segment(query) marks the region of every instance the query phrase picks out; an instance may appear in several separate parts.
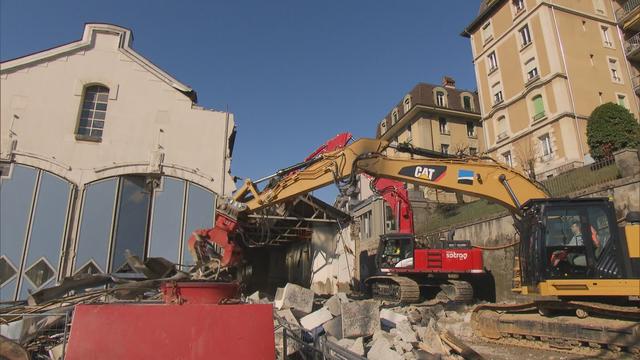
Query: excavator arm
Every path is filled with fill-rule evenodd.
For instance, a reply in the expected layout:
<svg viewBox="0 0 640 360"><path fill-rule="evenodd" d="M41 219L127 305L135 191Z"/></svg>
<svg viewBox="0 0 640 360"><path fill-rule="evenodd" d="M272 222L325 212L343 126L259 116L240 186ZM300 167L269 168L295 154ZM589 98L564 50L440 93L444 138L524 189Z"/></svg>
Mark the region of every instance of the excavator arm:
<svg viewBox="0 0 640 360"><path fill-rule="evenodd" d="M374 139L360 139L341 149L326 154L305 164L303 168L284 177L259 191L256 184L247 180L234 196L234 200L246 204L246 211L253 212L333 183L353 181L358 173L365 173L373 177L380 177L403 181L442 190L462 193L501 204L515 213L519 213L521 205L530 199L548 197L546 191L538 184L519 172L489 159L430 158L424 159L412 159L386 156L382 152L390 146L387 141Z"/></svg>

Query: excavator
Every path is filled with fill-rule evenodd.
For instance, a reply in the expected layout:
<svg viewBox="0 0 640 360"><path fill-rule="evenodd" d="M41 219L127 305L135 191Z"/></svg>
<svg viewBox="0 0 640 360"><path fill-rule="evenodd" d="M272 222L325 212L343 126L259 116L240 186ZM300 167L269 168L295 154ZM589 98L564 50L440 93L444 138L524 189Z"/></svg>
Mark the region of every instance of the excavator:
<svg viewBox="0 0 640 360"><path fill-rule="evenodd" d="M231 198L221 201L216 216L214 228L195 231L189 241L190 250L200 268L229 268L242 262L237 229L250 213L269 210L298 196L333 183L341 190L353 186L360 173L478 197L501 205L511 211L520 240L517 271L514 280L514 291L530 300L519 304L489 304L476 306L472 318L474 329L484 337L498 341L507 339L542 340L560 346L571 347L585 345L640 354L640 214L631 211L627 216L625 227L619 227L613 204L606 198L572 199L566 198L552 198L543 186L516 170L487 157L438 158L432 151L378 139L360 139L340 149L325 152L255 182L248 179ZM397 296L402 297L416 290L414 284L400 281L390 285ZM386 155L388 149L410 154L410 158ZM268 180L268 184L259 190L259 183ZM559 321L567 314L573 315L567 320Z"/></svg>

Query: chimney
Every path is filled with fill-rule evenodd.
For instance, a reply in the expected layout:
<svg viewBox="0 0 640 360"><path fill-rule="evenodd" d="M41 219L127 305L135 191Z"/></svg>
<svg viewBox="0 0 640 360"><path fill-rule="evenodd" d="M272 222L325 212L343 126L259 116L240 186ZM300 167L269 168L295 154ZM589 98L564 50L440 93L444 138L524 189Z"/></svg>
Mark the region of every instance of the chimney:
<svg viewBox="0 0 640 360"><path fill-rule="evenodd" d="M442 81L442 85L447 88L455 89L455 80L451 77L448 76L444 76Z"/></svg>

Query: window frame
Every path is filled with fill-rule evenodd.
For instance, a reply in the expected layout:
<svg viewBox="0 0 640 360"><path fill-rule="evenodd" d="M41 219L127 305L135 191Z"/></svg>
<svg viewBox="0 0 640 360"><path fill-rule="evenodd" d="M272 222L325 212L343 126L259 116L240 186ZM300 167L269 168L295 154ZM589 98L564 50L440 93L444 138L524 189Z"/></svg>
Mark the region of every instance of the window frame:
<svg viewBox="0 0 640 360"><path fill-rule="evenodd" d="M477 138L477 134L476 127L473 121L467 121L466 124L467 137L470 138ZM471 131L469 131L470 129L470 124L471 126Z"/></svg>
<svg viewBox="0 0 640 360"><path fill-rule="evenodd" d="M543 160L548 160L552 158L554 154L553 147L550 135L549 133L546 133L538 137L539 140L541 145L542 155Z"/></svg>
<svg viewBox="0 0 640 360"><path fill-rule="evenodd" d="M450 135L450 131L448 125L448 120L444 117L440 117L438 118L439 124L439 131L441 135Z"/></svg>
<svg viewBox="0 0 640 360"><path fill-rule="evenodd" d="M488 74L492 73L497 70L499 66L497 58L497 55L495 51L493 51L487 55L488 63Z"/></svg>
<svg viewBox="0 0 640 360"><path fill-rule="evenodd" d="M607 57L608 66L612 82L618 84L624 84L621 74L621 69L619 65L620 63L618 59L613 57Z"/></svg>
<svg viewBox="0 0 640 360"><path fill-rule="evenodd" d="M608 26L600 24L600 31L604 47L614 49L614 41L612 37L611 36L611 31L610 33L611 28Z"/></svg>
<svg viewBox="0 0 640 360"><path fill-rule="evenodd" d="M81 94L78 114L74 133L76 140L97 142L101 142L104 136L104 132L109 106L111 91L110 87L105 84L95 82L86 84L83 88ZM98 90L106 89L106 99L103 101L98 101L97 95L103 95L105 92L95 92L96 98L92 101L94 104L92 109L85 109L85 103L87 103L87 94L91 88L102 88ZM94 117L96 112L104 112L104 119L97 119ZM93 113L90 118L84 119L83 112L88 111ZM95 121L102 122L102 128L95 127L93 126ZM80 125L83 120L88 120L91 125L87 126ZM80 134L81 128L88 129L89 134ZM92 135L93 130L99 130L101 135ZM97 109L98 103L104 104L104 109Z"/></svg>
<svg viewBox="0 0 640 360"><path fill-rule="evenodd" d="M520 48L523 49L530 45L533 41L530 29L527 23L525 25L521 27L518 31L518 32L520 36Z"/></svg>

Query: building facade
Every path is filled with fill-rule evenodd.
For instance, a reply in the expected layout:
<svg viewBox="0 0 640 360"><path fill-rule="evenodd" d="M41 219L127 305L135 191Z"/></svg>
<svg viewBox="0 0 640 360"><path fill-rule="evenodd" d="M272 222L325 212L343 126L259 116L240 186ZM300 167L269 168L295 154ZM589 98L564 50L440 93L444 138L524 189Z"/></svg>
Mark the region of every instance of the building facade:
<svg viewBox="0 0 640 360"><path fill-rule="evenodd" d="M635 92L636 96L640 96L640 1L628 0L616 0L613 4L613 6L620 33L623 40L625 54L630 67L631 83Z"/></svg>
<svg viewBox="0 0 640 360"><path fill-rule="evenodd" d="M486 147L489 154L510 165L524 169L539 180L554 176L590 160L586 137L587 119L595 107L607 102L613 102L624 106L638 117L638 99L634 94L631 78L631 70L625 56L625 48L617 28L616 5L609 0L483 0L477 17L467 26L462 35L470 38L477 81Z"/></svg>
<svg viewBox="0 0 640 360"><path fill-rule="evenodd" d="M139 256L161 256L177 263L191 262L185 243L193 229L212 227L217 194L231 194L235 185L229 171L235 133L233 114L205 109L196 104L196 92L154 65L131 48L132 34L129 29L107 24L86 24L81 40L0 63L0 176L0 297L2 301L25 298L28 293L54 284L62 277L78 273L127 272L125 249Z"/></svg>

